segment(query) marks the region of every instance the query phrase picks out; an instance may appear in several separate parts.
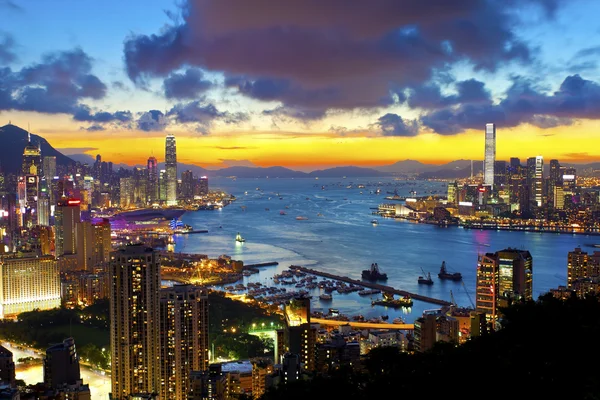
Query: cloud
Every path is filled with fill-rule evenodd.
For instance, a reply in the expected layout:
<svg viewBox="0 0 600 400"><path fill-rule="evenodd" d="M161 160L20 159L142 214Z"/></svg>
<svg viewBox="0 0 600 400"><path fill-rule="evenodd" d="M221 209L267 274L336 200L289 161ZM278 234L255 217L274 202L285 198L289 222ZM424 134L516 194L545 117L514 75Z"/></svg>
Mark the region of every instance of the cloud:
<svg viewBox="0 0 600 400"><path fill-rule="evenodd" d="M0 64L8 64L16 60L16 55L14 51L15 43L13 36L7 33L0 32Z"/></svg>
<svg viewBox="0 0 600 400"><path fill-rule="evenodd" d="M418 123L415 121L404 120L401 116L391 113L387 113L379 118L376 124L380 128L382 136L414 136L418 134L419 128Z"/></svg>
<svg viewBox="0 0 600 400"><path fill-rule="evenodd" d="M489 91L485 89L485 83L473 79L455 82L454 86L457 94L444 96L439 85L430 83L411 88L407 103L412 108L436 109L452 105L467 103L491 103L491 95Z"/></svg>
<svg viewBox="0 0 600 400"><path fill-rule="evenodd" d="M101 125L97 124L94 124L88 127L80 127L80 130L85 130L90 132L103 131L105 130L105 127Z"/></svg>
<svg viewBox="0 0 600 400"><path fill-rule="evenodd" d="M485 103L466 103L453 107L448 107L423 114L420 119L422 125L440 134L456 134L468 129L481 129L487 122L494 122L500 127L512 127L527 123L543 128L549 128L572 124L574 119L600 119L600 84L587 80L576 74L565 78L558 91L548 94L537 88L531 81L518 77L514 78L512 86L507 90L504 98L497 104Z"/></svg>
<svg viewBox="0 0 600 400"><path fill-rule="evenodd" d="M141 114L137 121L136 125L139 130L146 131L162 131L166 128L168 124L168 120L162 112L158 110L149 110L151 111L141 113Z"/></svg>
<svg viewBox="0 0 600 400"><path fill-rule="evenodd" d="M256 99L278 101L286 108L300 107L324 114L328 110L378 107L395 103L399 89L421 85L431 79L435 72L460 61L470 62L478 69L492 71L509 62L530 62L533 54L528 45L512 32L518 22L516 9L535 5L547 19L556 12L559 1L545 0L469 0L454 2L443 0L375 0L367 2L340 0L290 0L275 3L270 0L257 0L252 2L191 0L183 4L181 22L174 22L159 33L146 35L132 35L124 41L124 56L128 75L133 81L141 84L151 77L165 77L185 66L192 66L208 71L222 71L229 79L228 85L236 88L240 94Z"/></svg>
<svg viewBox="0 0 600 400"><path fill-rule="evenodd" d="M186 103L181 103L174 105L172 109L167 113L168 116L174 118L177 123L190 123L195 124L197 133L208 134L215 121L221 121L228 124L236 124L244 122L249 119L249 115L245 113L233 113L226 111L219 111L215 105L202 99Z"/></svg>
<svg viewBox="0 0 600 400"><path fill-rule="evenodd" d="M73 119L77 121L83 121L100 123L115 122L128 122L132 120L132 113L129 111L118 111L113 113L104 111L99 111L94 113L89 106L83 105L79 105L75 110L73 115Z"/></svg>
<svg viewBox="0 0 600 400"><path fill-rule="evenodd" d="M576 59L584 57L595 57L600 55L600 46L592 46L594 47L590 47L582 49L577 52L573 58L574 59Z"/></svg>
<svg viewBox="0 0 600 400"><path fill-rule="evenodd" d="M246 146L234 146L230 147L222 146L215 146L214 148L222 150L242 150L253 149L256 147Z"/></svg>
<svg viewBox="0 0 600 400"><path fill-rule="evenodd" d="M212 82L203 79L203 75L202 71L196 68L191 68L186 70L184 74L176 73L172 73L168 78L164 80L163 85L165 97L171 99L193 99L198 98L201 94L209 89L213 86Z"/></svg>
<svg viewBox="0 0 600 400"><path fill-rule="evenodd" d="M92 59L81 49L47 54L42 58L42 62L25 67L18 71L13 71L8 67L0 68L0 110L10 110L31 111L45 113L63 113L72 114L78 110L78 102L85 98L98 100L105 97L107 88L105 84L97 77L91 73Z"/></svg>
<svg viewBox="0 0 600 400"><path fill-rule="evenodd" d="M84 153L91 151L97 151L98 149L99 148L91 147L80 147L78 148L57 148L58 151L65 155L79 154Z"/></svg>

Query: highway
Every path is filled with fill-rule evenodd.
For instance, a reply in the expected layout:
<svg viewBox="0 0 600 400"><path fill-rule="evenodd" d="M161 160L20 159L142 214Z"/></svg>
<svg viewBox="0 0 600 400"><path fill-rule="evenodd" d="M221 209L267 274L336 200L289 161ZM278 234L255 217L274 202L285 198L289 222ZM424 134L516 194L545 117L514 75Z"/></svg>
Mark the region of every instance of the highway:
<svg viewBox="0 0 600 400"><path fill-rule="evenodd" d="M349 324L352 328L371 329L381 329L404 330L414 330L414 324L404 324L382 323L361 322L355 321L344 321L328 319L317 318L311 317L310 320L311 323L318 323L322 325L332 325L337 326Z"/></svg>
<svg viewBox="0 0 600 400"><path fill-rule="evenodd" d="M414 300L418 300L433 304L445 306L450 306L451 302L447 301L409 292L404 290L396 289L389 286L366 281L352 279L348 277L340 276L304 267L292 265L288 268L311 274L337 280L344 281L344 282L380 290L383 292L391 293L402 296L409 296Z"/></svg>

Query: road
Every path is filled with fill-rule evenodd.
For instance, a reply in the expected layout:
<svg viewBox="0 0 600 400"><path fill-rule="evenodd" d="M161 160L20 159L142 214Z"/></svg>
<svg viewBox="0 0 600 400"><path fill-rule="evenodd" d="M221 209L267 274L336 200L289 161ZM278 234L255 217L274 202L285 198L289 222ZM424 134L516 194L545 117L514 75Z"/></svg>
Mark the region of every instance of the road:
<svg viewBox="0 0 600 400"><path fill-rule="evenodd" d="M336 326L349 324L350 326L355 328L370 329L381 329L404 330L414 330L414 324L403 324L381 323L362 322L354 321L343 321L327 319L323 319L311 317L310 320L311 323L318 323L322 325L334 325Z"/></svg>

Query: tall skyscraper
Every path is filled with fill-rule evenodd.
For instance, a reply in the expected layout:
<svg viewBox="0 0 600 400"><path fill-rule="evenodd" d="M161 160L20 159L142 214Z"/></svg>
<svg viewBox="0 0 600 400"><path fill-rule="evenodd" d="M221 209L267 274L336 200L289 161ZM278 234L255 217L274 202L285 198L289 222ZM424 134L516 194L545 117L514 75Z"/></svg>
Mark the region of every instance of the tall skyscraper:
<svg viewBox="0 0 600 400"><path fill-rule="evenodd" d="M76 254L77 247L76 238L76 224L81 221L80 200L78 199L64 199L58 202L55 215L55 256L59 257L65 254Z"/></svg>
<svg viewBox="0 0 600 400"><path fill-rule="evenodd" d="M111 335L111 350L112 386L111 399L128 400L130 395L160 393L160 336L159 313L160 265L158 252L141 244L133 244L125 247L111 253L110 269L111 283L110 307Z"/></svg>
<svg viewBox="0 0 600 400"><path fill-rule="evenodd" d="M176 285L171 288L162 289L160 295L160 350L161 378L160 399L165 400L169 399L174 400L185 399L190 391L191 371L207 371L209 362L208 353L208 298L206 290L192 285Z"/></svg>
<svg viewBox="0 0 600 400"><path fill-rule="evenodd" d="M315 367L316 329L310 322L310 298L301 296L290 299L284 306L284 314L286 326L285 333L285 347L288 352L299 356L300 362L303 370L310 371L314 371Z"/></svg>
<svg viewBox="0 0 600 400"><path fill-rule="evenodd" d="M484 166L484 185L494 185L494 166L496 154L496 128L494 123L487 123L485 130L485 143Z"/></svg>
<svg viewBox="0 0 600 400"><path fill-rule="evenodd" d="M54 256L44 256L25 257L7 256L0 256L0 288L4 288L0 293L0 318L13 317L23 312L31 311L35 309L46 310L60 307L60 277L57 263Z"/></svg>
<svg viewBox="0 0 600 400"><path fill-rule="evenodd" d="M175 136L171 134L166 136L165 149L165 159L166 181L166 197L167 205L177 205L177 180L178 176L177 171L176 142Z"/></svg>
<svg viewBox="0 0 600 400"><path fill-rule="evenodd" d="M29 136L28 145L24 149L22 164L22 176L31 175L40 176L42 171L41 170L42 164L41 151L39 146L32 144L30 134Z"/></svg>
<svg viewBox="0 0 600 400"><path fill-rule="evenodd" d="M543 156L535 156L535 180L534 195L534 199L538 207L542 207L543 197Z"/></svg>
<svg viewBox="0 0 600 400"><path fill-rule="evenodd" d="M152 156L148 158L147 165L147 197L149 202L152 203L159 201L159 183L158 166L158 162L156 158Z"/></svg>
<svg viewBox="0 0 600 400"><path fill-rule="evenodd" d="M187 170L182 172L181 177L181 198L184 200L193 200L194 196L195 181L192 170Z"/></svg>

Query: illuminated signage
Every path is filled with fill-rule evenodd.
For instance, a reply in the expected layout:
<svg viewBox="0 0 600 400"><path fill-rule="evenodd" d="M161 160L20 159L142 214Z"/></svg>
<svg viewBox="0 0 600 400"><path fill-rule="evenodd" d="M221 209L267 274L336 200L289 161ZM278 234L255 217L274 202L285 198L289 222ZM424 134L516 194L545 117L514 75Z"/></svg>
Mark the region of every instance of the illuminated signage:
<svg viewBox="0 0 600 400"><path fill-rule="evenodd" d="M28 183L35 183L36 181L36 177L34 176L29 176L27 179Z"/></svg>
<svg viewBox="0 0 600 400"><path fill-rule="evenodd" d="M471 202L459 202L459 206L472 207L473 205L473 203Z"/></svg>
<svg viewBox="0 0 600 400"><path fill-rule="evenodd" d="M407 198L406 197L405 202L417 202L417 199L413 198Z"/></svg>
<svg viewBox="0 0 600 400"><path fill-rule="evenodd" d="M575 175L564 175L562 176L563 180L573 180L575 179Z"/></svg>
<svg viewBox="0 0 600 400"><path fill-rule="evenodd" d="M81 202L81 200L77 199L72 199L67 201L68 205L79 205Z"/></svg>
<svg viewBox="0 0 600 400"><path fill-rule="evenodd" d="M4 217L5 218L9 216L9 212L4 210L0 210L0 218Z"/></svg>
<svg viewBox="0 0 600 400"><path fill-rule="evenodd" d="M479 187L478 190L480 192L486 192L486 188L484 187Z"/></svg>

